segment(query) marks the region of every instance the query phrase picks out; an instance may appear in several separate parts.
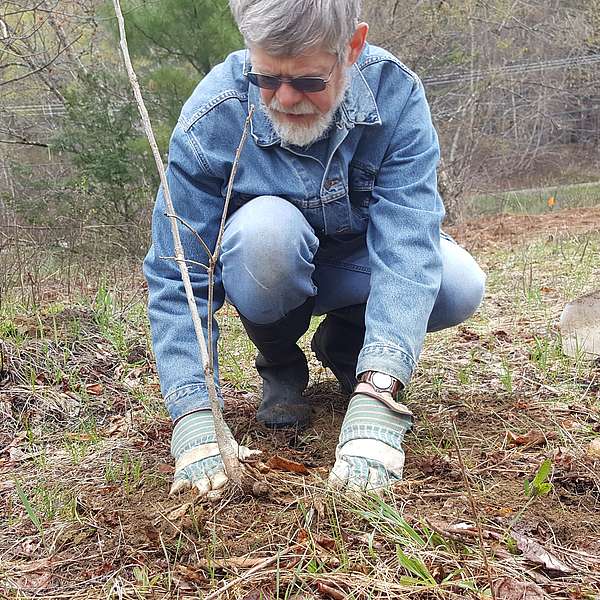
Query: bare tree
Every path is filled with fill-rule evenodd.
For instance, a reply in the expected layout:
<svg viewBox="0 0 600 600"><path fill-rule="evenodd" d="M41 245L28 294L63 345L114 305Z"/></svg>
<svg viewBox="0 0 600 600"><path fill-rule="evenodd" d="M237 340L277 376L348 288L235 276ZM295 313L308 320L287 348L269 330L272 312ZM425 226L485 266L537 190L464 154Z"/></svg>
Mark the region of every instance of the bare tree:
<svg viewBox="0 0 600 600"><path fill-rule="evenodd" d="M366 16L372 24L372 39L390 49L422 77L430 100L434 120L442 142L441 186L451 218L458 219L464 207L463 198L475 191L503 187L511 180L515 186L521 182L540 181L564 167L564 159L576 152L591 164L600 140L599 118L600 96L597 91L600 77L600 25L598 0L585 4L555 0L545 3L507 3L494 0L453 3L442 0L415 0L409 3L385 0L366 3Z"/></svg>

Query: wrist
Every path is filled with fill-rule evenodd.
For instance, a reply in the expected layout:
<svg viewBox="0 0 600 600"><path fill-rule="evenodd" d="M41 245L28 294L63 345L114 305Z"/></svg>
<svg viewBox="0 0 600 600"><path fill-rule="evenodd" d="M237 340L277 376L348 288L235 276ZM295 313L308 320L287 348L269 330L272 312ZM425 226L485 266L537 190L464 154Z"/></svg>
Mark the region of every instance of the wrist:
<svg viewBox="0 0 600 600"><path fill-rule="evenodd" d="M386 394L390 395L395 399L404 387L400 380L384 372L372 370L361 372L357 378L359 383L365 383L369 385L375 393Z"/></svg>
<svg viewBox="0 0 600 600"><path fill-rule="evenodd" d="M351 398L357 395L364 395L375 399L379 401L396 413L408 416L412 418L412 412L404 403L397 401L404 386L400 381L387 374L375 371L367 371L359 375L357 384Z"/></svg>

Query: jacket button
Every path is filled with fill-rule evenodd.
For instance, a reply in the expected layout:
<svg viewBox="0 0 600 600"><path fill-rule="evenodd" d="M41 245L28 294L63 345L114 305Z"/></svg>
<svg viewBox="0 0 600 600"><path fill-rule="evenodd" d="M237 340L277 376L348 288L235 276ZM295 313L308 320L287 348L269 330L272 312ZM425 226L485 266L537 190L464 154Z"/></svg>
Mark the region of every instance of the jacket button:
<svg viewBox="0 0 600 600"><path fill-rule="evenodd" d="M329 190L330 189L335 186L339 183L339 180L335 179L330 179L325 182L325 188Z"/></svg>

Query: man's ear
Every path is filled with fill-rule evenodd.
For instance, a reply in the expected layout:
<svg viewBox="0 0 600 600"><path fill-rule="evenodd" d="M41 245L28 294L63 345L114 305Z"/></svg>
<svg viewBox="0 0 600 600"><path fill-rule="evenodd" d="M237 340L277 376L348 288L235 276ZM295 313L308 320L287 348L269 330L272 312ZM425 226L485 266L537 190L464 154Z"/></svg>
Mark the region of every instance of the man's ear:
<svg viewBox="0 0 600 600"><path fill-rule="evenodd" d="M347 66L354 64L360 55L365 45L368 33L369 27L365 21L358 24L358 25L349 43L349 52L347 60Z"/></svg>

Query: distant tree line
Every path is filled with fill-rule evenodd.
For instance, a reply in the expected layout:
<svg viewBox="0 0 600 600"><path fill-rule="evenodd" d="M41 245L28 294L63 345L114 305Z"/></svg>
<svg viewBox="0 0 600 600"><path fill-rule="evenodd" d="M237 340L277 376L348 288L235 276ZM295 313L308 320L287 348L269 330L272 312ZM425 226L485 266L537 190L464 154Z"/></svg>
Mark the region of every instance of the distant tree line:
<svg viewBox="0 0 600 600"><path fill-rule="evenodd" d="M401 2L397 0L380 0L367 3L366 10L376 40L396 54L423 78L432 108L432 112L442 140L443 158L441 180L445 187L445 199L452 217L460 217L463 196L478 190L498 188L512 181L514 185L552 183L562 178L587 176L584 170L568 173L565 165L575 162L593 172L599 167L596 157L600 139L600 0L550 0L546 2L523 2L511 0L436 0Z"/></svg>
<svg viewBox="0 0 600 600"><path fill-rule="evenodd" d="M551 0L542 4L503 0L409 0L367 0L364 17L371 23L371 40L391 50L423 78L442 143L441 188L452 219L460 218L465 198L474 192L504 185L583 177L594 165L600 140L600 1ZM157 184L155 171L119 57L111 5L92 0L5 0L0 6L0 220L9 218L58 228L56 240L71 245L80 243L86 228L106 227L106 234L122 251L141 253L147 244L149 212ZM130 47L163 153L183 102L206 72L242 42L230 16L227 0L128 0L124 2ZM565 168L577 156L578 170Z"/></svg>

